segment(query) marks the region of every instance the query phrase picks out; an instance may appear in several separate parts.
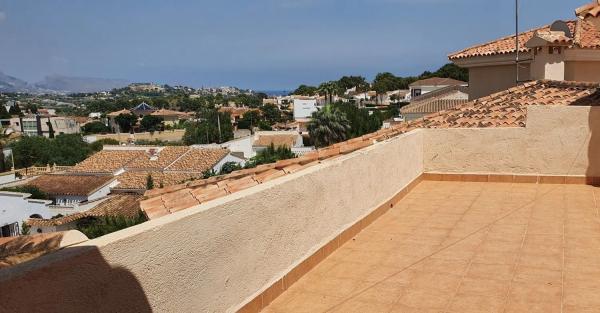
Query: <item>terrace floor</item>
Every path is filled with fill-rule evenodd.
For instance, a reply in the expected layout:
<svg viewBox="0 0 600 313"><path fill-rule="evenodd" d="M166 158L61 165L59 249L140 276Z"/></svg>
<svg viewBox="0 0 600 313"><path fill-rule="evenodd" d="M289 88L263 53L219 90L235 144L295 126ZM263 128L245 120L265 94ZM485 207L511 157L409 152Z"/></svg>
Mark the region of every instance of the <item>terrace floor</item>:
<svg viewBox="0 0 600 313"><path fill-rule="evenodd" d="M600 312L600 221L596 199L600 194L600 189L582 185L549 185L494 183L472 183L424 181L388 212L327 258L268 306L262 312L454 312L459 313L478 312Z"/></svg>

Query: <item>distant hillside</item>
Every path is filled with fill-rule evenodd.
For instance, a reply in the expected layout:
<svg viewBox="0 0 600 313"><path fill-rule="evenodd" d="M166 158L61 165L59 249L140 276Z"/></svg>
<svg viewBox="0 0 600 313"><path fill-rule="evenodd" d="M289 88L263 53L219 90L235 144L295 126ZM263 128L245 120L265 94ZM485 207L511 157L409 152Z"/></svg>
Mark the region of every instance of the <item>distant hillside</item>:
<svg viewBox="0 0 600 313"><path fill-rule="evenodd" d="M17 92L30 92L31 90L29 84L26 82L17 78L10 76L0 72L0 92L10 92L8 93Z"/></svg>
<svg viewBox="0 0 600 313"><path fill-rule="evenodd" d="M108 91L117 88L121 88L126 86L130 83L124 80L99 78L81 77L74 77L55 75L47 76L42 82L35 83L34 87L41 89L50 90L62 93L73 93L88 92L90 93L104 91Z"/></svg>

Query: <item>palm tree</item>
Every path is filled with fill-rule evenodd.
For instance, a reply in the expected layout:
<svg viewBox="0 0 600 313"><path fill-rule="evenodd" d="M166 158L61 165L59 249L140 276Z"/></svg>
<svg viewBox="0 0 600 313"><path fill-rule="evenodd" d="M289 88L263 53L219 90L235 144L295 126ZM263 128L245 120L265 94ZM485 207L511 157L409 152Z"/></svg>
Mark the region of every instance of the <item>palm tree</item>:
<svg viewBox="0 0 600 313"><path fill-rule="evenodd" d="M345 114L335 109L334 109L329 105L322 110L313 113L312 117L307 127L309 131L310 136L313 141L314 145L318 148L327 146L346 140L350 131L350 124Z"/></svg>
<svg viewBox="0 0 600 313"><path fill-rule="evenodd" d="M330 82L325 82L320 85L319 84L318 90L319 94L327 96L326 97L326 99L328 104L333 102L333 96L338 93L339 87L337 82L335 81L328 81Z"/></svg>

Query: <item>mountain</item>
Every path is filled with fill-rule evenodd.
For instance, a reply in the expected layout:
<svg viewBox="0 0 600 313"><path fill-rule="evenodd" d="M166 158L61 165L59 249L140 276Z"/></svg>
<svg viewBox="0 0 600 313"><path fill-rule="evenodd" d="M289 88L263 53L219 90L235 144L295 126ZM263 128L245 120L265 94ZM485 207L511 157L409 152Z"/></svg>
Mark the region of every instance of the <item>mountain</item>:
<svg viewBox="0 0 600 313"><path fill-rule="evenodd" d="M30 85L26 82L17 78L7 75L0 71L0 92L10 92L8 93L17 92L31 92Z"/></svg>
<svg viewBox="0 0 600 313"><path fill-rule="evenodd" d="M83 77L73 77L57 75L51 75L53 76L48 76L42 81L34 84L35 87L39 89L49 90L61 93L90 93L104 91L108 91L117 88L121 88L126 86L130 83L124 80L99 78Z"/></svg>

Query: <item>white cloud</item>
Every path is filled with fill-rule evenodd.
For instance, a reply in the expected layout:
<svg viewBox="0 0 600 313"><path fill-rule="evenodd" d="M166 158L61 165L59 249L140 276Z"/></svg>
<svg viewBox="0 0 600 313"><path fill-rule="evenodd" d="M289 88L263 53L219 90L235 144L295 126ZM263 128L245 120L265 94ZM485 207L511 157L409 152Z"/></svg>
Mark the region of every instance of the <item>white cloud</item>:
<svg viewBox="0 0 600 313"><path fill-rule="evenodd" d="M2 11L0 11L0 22L3 22L6 18L6 13Z"/></svg>

